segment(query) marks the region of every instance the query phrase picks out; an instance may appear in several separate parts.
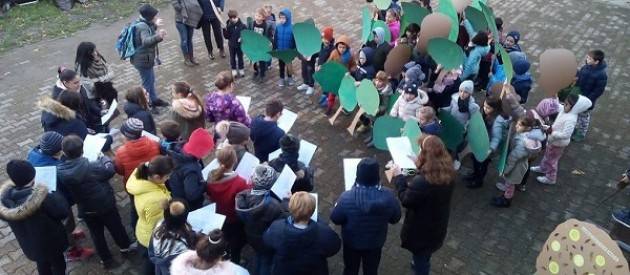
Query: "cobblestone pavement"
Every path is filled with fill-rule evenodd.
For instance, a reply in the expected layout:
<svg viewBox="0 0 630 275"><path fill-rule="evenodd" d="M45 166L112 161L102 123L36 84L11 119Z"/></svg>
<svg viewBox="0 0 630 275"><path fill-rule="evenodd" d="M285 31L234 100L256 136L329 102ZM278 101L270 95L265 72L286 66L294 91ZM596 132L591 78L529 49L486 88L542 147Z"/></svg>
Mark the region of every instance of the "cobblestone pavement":
<svg viewBox="0 0 630 275"><path fill-rule="evenodd" d="M516 29L522 32L521 44L536 69L539 55L547 48L569 48L581 59L589 48L601 48L607 53L609 84L595 111L591 131L586 141L570 145L560 165L559 185L550 187L540 185L532 181L526 192L517 194L510 209L497 210L488 205L490 197L495 195L494 180L497 174L491 171L483 190L467 190L459 182L454 195L449 232L443 248L433 255L432 268L433 274L533 274L536 256L549 233L561 222L572 217L590 221L609 229L612 225L610 221L610 210L630 201L628 194L624 193L600 206L600 201L612 193L615 179L629 164L630 148L628 103L627 93L630 89L628 46L630 42L630 10L627 4L612 5L608 3L579 0L539 0L525 1L505 0L492 2L497 15L504 18L506 31ZM48 94L55 79L56 65L73 63L76 45L81 41L92 40L113 65L118 76L114 81L121 92L140 81L129 63L118 61L112 47L124 21L107 26L94 26L67 39L44 42L11 51L0 59L0 164L12 158L24 158L29 148L35 145L42 131L39 124L40 114L34 103L37 97ZM292 132L320 146L313 164L317 169L316 179L320 202L320 217L327 220L332 206L343 188L342 158L376 155L384 163L389 157L387 153L366 149L359 140L348 135L345 129L351 117L342 117L336 126L329 125L322 111L313 102L317 99L307 97L293 89L276 87L278 66L274 66L270 76L263 85L255 85L247 78L238 81L236 94L253 96L250 114L260 114L267 99L281 99L291 110L299 112L299 118ZM217 72L228 68L226 58L209 61L199 33L195 36L195 49L202 66L190 68L184 66L180 54L171 9L165 8L162 17L167 21L168 39L159 45L163 63L157 70L159 91L167 98L166 85L179 80L187 80L200 90L211 83ZM359 34L359 8L365 1L292 0L295 22L313 17L319 26L334 25L336 35L349 34L356 40ZM2 221L0 227L0 274L34 274L35 265L24 257L9 227ZM410 253L399 248L399 224L391 227L383 254L380 272L390 274L409 274ZM70 263L71 274L106 274L99 265L97 256L84 263ZM252 15L255 1L229 0L228 7L241 11L241 18ZM116 274L138 274L138 258L133 256L112 272ZM121 213L128 213L129 201L120 184L120 178L111 182L115 187ZM341 252L329 261L333 274L341 274L342 267ZM277 12L287 1L272 0ZM543 95L537 90L529 102L537 102ZM0 180L6 180L6 175L2 170ZM120 118L113 124L119 125Z"/></svg>

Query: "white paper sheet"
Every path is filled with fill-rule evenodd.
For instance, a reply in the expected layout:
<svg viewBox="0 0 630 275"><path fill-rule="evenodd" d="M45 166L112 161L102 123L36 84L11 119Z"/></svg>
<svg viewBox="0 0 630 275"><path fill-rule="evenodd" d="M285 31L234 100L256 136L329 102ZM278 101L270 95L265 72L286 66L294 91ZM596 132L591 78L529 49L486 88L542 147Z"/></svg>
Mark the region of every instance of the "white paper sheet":
<svg viewBox="0 0 630 275"><path fill-rule="evenodd" d="M305 164L308 167L310 163L313 158L316 151L318 147L314 144L304 140L300 140L300 148L299 153L298 160ZM279 149L269 154L269 160L272 160L278 157L281 153L281 149Z"/></svg>
<svg viewBox="0 0 630 275"><path fill-rule="evenodd" d="M251 154L246 152L243 156L240 162L234 171L247 181L249 181L250 178L254 171L255 167L259 165L260 161L255 156Z"/></svg>
<svg viewBox="0 0 630 275"><path fill-rule="evenodd" d="M148 132L143 130L142 132L142 136L148 137L150 139L154 141L159 143L161 139L157 136Z"/></svg>
<svg viewBox="0 0 630 275"><path fill-rule="evenodd" d="M283 109L282 114L279 119L278 122L278 127L285 131L285 133L289 133L290 130L297 119L298 115L297 114L287 109Z"/></svg>
<svg viewBox="0 0 630 275"><path fill-rule="evenodd" d="M251 105L251 97L245 96L236 96L236 97L244 108L245 111L248 112L249 108Z"/></svg>
<svg viewBox="0 0 630 275"><path fill-rule="evenodd" d="M34 180L36 184L44 185L48 187L49 192L57 191L57 171L55 166L46 166L44 167L35 167L36 174Z"/></svg>
<svg viewBox="0 0 630 275"><path fill-rule="evenodd" d="M388 149L392 157L394 163L398 165L403 169L415 169L416 167L414 162L415 156L410 142L407 137L387 137L386 141Z"/></svg>
<svg viewBox="0 0 630 275"><path fill-rule="evenodd" d="M101 117L101 123L104 124L105 124L110 120L114 113L117 108L118 104L117 100L115 99L114 98L109 108L107 113Z"/></svg>
<svg viewBox="0 0 630 275"><path fill-rule="evenodd" d="M209 163L202 171L202 175L205 181L207 181L209 177L209 173L213 170L217 169L220 166L218 161L219 160L215 159Z"/></svg>
<svg viewBox="0 0 630 275"><path fill-rule="evenodd" d="M311 219L315 221L316 223L318 220L318 194L316 193L310 193L311 195L315 197L315 210L312 216L311 215Z"/></svg>
<svg viewBox="0 0 630 275"><path fill-rule="evenodd" d="M281 199L285 198L289 198L291 194L291 189L297 177L290 167L287 165L285 165L282 170L273 186L272 185L271 191L275 193Z"/></svg>
<svg viewBox="0 0 630 275"><path fill-rule="evenodd" d="M199 232L206 234L215 229L221 229L225 221L226 216L216 213L216 204L213 203L189 213L187 220L192 227L194 231Z"/></svg>
<svg viewBox="0 0 630 275"><path fill-rule="evenodd" d="M83 151L83 157L87 158L90 162L96 161L102 149L106 142L106 139L102 137L97 136L88 134L85 139L84 142Z"/></svg>
<svg viewBox="0 0 630 275"><path fill-rule="evenodd" d="M361 160L362 159L356 158L349 158L343 160L344 170L344 176L345 190L350 190L354 184L356 179L357 166Z"/></svg>

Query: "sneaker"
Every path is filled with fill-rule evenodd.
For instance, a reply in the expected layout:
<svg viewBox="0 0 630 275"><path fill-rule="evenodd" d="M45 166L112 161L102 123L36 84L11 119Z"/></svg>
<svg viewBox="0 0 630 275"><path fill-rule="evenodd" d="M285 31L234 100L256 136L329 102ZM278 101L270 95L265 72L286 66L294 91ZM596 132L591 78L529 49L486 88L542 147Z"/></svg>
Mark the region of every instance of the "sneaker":
<svg viewBox="0 0 630 275"><path fill-rule="evenodd" d="M458 160L454 160L453 162L453 166L455 170L459 170L461 166L461 162Z"/></svg>
<svg viewBox="0 0 630 275"><path fill-rule="evenodd" d="M295 84L295 82L292 77L288 77L287 82L286 81L287 86L294 86Z"/></svg>
<svg viewBox="0 0 630 275"><path fill-rule="evenodd" d="M530 171L537 173L545 173L542 170L541 166L532 166L531 168L530 166Z"/></svg>
<svg viewBox="0 0 630 275"><path fill-rule="evenodd" d="M506 208L510 207L511 203L511 199L508 199L503 196L498 196L500 197L496 197L492 198L491 203L493 206L501 208Z"/></svg>
<svg viewBox="0 0 630 275"><path fill-rule="evenodd" d="M357 129L356 132L359 133L364 133L368 131L369 129L369 127L364 125L360 125Z"/></svg>
<svg viewBox="0 0 630 275"><path fill-rule="evenodd" d="M497 189L504 192L506 191L508 186L507 185L507 184L499 182L497 182L495 186L496 186Z"/></svg>
<svg viewBox="0 0 630 275"><path fill-rule="evenodd" d="M244 77L245 76L245 72L244 69L241 69L237 72L239 73L239 77Z"/></svg>
<svg viewBox="0 0 630 275"><path fill-rule="evenodd" d="M233 78L235 78L239 75L238 74L237 70L231 70Z"/></svg>
<svg viewBox="0 0 630 275"><path fill-rule="evenodd" d="M169 105L169 103L159 98L157 99L153 102L152 103L154 107L168 107Z"/></svg>
<svg viewBox="0 0 630 275"><path fill-rule="evenodd" d="M278 86L281 87L285 87L286 85L286 80L284 79L280 79L278 82Z"/></svg>
<svg viewBox="0 0 630 275"><path fill-rule="evenodd" d="M308 95L312 95L314 92L314 88L312 87L308 87L306 90L305 94Z"/></svg>
<svg viewBox="0 0 630 275"><path fill-rule="evenodd" d="M222 58L226 58L226 55L224 49L220 49L220 57Z"/></svg>
<svg viewBox="0 0 630 275"><path fill-rule="evenodd" d="M526 190L526 186L522 184L521 184L517 186L517 189L522 192L525 192Z"/></svg>
<svg viewBox="0 0 630 275"><path fill-rule="evenodd" d="M539 182L543 184L550 185L554 185L557 183L554 181L552 181L545 176L540 176L536 178L538 182Z"/></svg>
<svg viewBox="0 0 630 275"><path fill-rule="evenodd" d="M210 51L209 56L210 60L215 60L214 54L211 52Z"/></svg>
<svg viewBox="0 0 630 275"><path fill-rule="evenodd" d="M309 88L309 86L305 84L302 84L298 86L297 89L297 90L302 91L303 91Z"/></svg>
<svg viewBox="0 0 630 275"><path fill-rule="evenodd" d="M626 209L621 209L613 211L612 216L613 219L617 222L623 225L628 228L630 228L630 210Z"/></svg>

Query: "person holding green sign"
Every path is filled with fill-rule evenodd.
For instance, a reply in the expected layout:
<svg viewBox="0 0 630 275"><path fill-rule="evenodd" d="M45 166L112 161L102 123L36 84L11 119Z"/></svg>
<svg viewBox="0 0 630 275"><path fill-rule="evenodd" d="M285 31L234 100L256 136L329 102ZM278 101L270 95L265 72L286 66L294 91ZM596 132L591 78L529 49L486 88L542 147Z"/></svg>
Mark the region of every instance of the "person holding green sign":
<svg viewBox="0 0 630 275"><path fill-rule="evenodd" d="M267 12L262 8L257 9L254 17L254 21L248 25L247 29L252 30L257 33L260 34L269 39L270 43L273 38L274 26L266 20ZM262 83L264 79L267 68L269 66L267 61L260 61L254 64L254 72L253 78L254 82Z"/></svg>
<svg viewBox="0 0 630 275"><path fill-rule="evenodd" d="M479 72L479 67L481 59L490 52L490 44L492 40L491 34L482 31L475 34L471 41L467 50L468 54L463 66L464 70L462 77L462 79L468 80L469 79L471 80L476 78Z"/></svg>
<svg viewBox="0 0 630 275"><path fill-rule="evenodd" d="M384 70L384 65L388 55L392 48L389 43L389 41L385 41L385 31L382 27L378 27L373 29L373 40L367 43L367 45L375 50L374 59L374 67L376 71Z"/></svg>
<svg viewBox="0 0 630 275"><path fill-rule="evenodd" d="M422 133L425 134L439 136L442 130L442 126L439 121L436 115L435 108L428 106L424 106L418 110L416 118L418 121L419 126Z"/></svg>
<svg viewBox="0 0 630 275"><path fill-rule="evenodd" d="M349 37L345 35L341 35L335 42L335 49L330 53L329 61L336 61L347 67L348 71L352 72L356 70L356 63L353 56L350 46L351 45ZM335 103L336 97L332 91L328 91L328 95L327 108L326 114L331 114Z"/></svg>
<svg viewBox="0 0 630 275"><path fill-rule="evenodd" d="M274 36L273 50L285 50L296 49L296 45L292 27L292 16L291 11L287 8L280 10ZM289 86L293 86L295 83L292 76L292 63L286 63L282 60L278 60L280 79L278 86L280 87ZM286 79L285 76L285 70L286 72Z"/></svg>
<svg viewBox="0 0 630 275"><path fill-rule="evenodd" d="M315 72L319 71L322 65L327 62L332 52L335 48L334 29L329 26L323 29L322 34L322 43L320 51L317 60L317 64L315 68ZM327 102L328 96L324 93L327 91L324 91L321 96L319 100L319 104L323 107L327 106Z"/></svg>
<svg viewBox="0 0 630 275"><path fill-rule="evenodd" d="M379 95L380 102L378 111L376 117L372 117L364 113L360 118L360 125L357 130L358 133L363 133L367 131L371 128L373 124L375 119L385 114L391 97L393 93L389 80L389 75L383 71L379 71L373 81ZM372 141L371 134L370 137L364 141L368 144Z"/></svg>

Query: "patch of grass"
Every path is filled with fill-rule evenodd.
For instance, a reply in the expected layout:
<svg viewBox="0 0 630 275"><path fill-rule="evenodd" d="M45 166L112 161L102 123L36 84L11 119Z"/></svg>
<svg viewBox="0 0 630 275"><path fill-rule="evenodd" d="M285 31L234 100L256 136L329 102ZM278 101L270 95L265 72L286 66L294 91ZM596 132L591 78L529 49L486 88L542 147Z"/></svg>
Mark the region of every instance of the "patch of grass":
<svg viewBox="0 0 630 275"><path fill-rule="evenodd" d="M11 9L7 15L0 19L0 55L12 49L45 40L63 37L67 37L77 31L86 28L92 23L110 23L127 17L136 12L137 8L141 3L146 2L162 7L170 1L166 0L150 0L146 1L128 0L90 0L84 5L76 3L72 11L64 12L56 7L53 0L41 0L36 4L21 6L17 6Z"/></svg>

